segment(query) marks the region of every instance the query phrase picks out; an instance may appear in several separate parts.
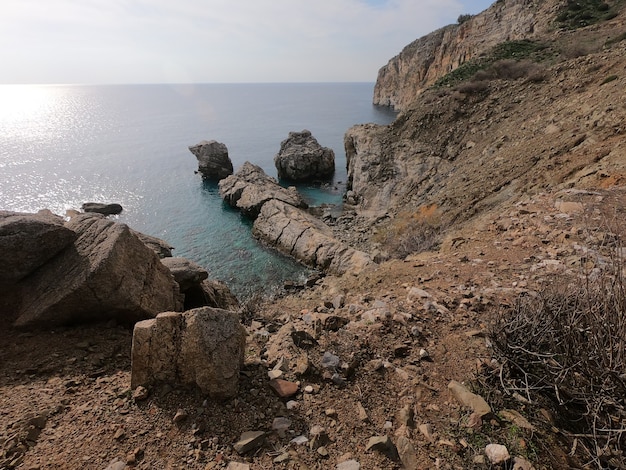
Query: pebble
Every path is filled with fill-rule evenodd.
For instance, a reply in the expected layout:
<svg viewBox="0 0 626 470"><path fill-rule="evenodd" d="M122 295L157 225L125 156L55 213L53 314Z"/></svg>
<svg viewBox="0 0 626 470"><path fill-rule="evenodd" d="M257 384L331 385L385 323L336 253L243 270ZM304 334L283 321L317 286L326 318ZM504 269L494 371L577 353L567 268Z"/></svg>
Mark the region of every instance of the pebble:
<svg viewBox="0 0 626 470"><path fill-rule="evenodd" d="M299 408L300 404L297 401L291 400L286 403L286 408L289 410L293 410Z"/></svg>
<svg viewBox="0 0 626 470"><path fill-rule="evenodd" d="M283 371L279 369L276 369L268 371L268 376L270 380L276 379L280 378L283 374Z"/></svg>
<svg viewBox="0 0 626 470"><path fill-rule="evenodd" d="M142 386L138 386L133 392L133 393L132 397L137 401L141 401L147 399L149 395L149 391L144 387Z"/></svg>
<svg viewBox="0 0 626 470"><path fill-rule="evenodd" d="M336 465L336 470L360 470L361 467L358 461L352 459L340 463Z"/></svg>
<svg viewBox="0 0 626 470"><path fill-rule="evenodd" d="M263 444L265 437L265 433L262 431L248 431L241 434L239 441L234 444L233 447L237 453L241 455L246 453L251 450L261 446Z"/></svg>
<svg viewBox="0 0 626 470"><path fill-rule="evenodd" d="M184 421L188 418L188 414L185 410L181 409L179 409L176 413L173 419L174 424L175 423L180 423Z"/></svg>
<svg viewBox="0 0 626 470"><path fill-rule="evenodd" d="M369 417L365 409L361 403L362 402L357 402L357 409L359 420L363 422L369 421Z"/></svg>
<svg viewBox="0 0 626 470"><path fill-rule="evenodd" d="M273 391L281 398L286 398L295 395L299 389L299 385L296 383L281 379L274 379L270 380L269 384Z"/></svg>
<svg viewBox="0 0 626 470"><path fill-rule="evenodd" d="M373 450L384 453L388 452L394 449L395 447L389 436L374 436L369 439L367 444L365 448L366 451Z"/></svg>
<svg viewBox="0 0 626 470"><path fill-rule="evenodd" d="M250 465L245 463L235 462L230 461L226 469L227 470L250 470Z"/></svg>
<svg viewBox="0 0 626 470"><path fill-rule="evenodd" d="M305 393L312 394L314 391L314 387L310 385L306 385L308 386L305 386L304 391Z"/></svg>

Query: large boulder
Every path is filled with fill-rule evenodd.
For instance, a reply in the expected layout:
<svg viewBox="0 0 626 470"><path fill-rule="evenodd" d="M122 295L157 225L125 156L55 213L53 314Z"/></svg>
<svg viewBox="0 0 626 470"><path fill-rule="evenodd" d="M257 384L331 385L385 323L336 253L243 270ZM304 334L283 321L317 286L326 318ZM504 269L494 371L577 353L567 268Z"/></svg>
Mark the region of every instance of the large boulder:
<svg viewBox="0 0 626 470"><path fill-rule="evenodd" d="M273 200L263 206L260 213L253 226L253 235L282 252L297 259L304 264L318 268L333 274L357 273L373 263L371 257L366 253L354 249L334 238L332 230L323 222L307 213L281 201Z"/></svg>
<svg viewBox="0 0 626 470"><path fill-rule="evenodd" d="M260 167L249 162L245 162L243 166L234 174L224 179L219 182L219 191L222 198L231 206L239 209L246 215L252 218L256 218L264 204L271 200L278 200L295 207L304 208L308 206L294 187L286 188L279 185L275 179L267 175Z"/></svg>
<svg viewBox="0 0 626 470"><path fill-rule="evenodd" d="M99 214L79 214L66 223L66 227L77 234L76 241L20 282L22 300L15 325L24 328L45 328L68 324L115 319L121 322L130 323L153 317L164 311L180 310L182 306L178 285L167 268L161 263L157 255L143 243L126 225L109 220Z"/></svg>
<svg viewBox="0 0 626 470"><path fill-rule="evenodd" d="M200 285L202 281L208 278L208 271L196 263L185 258L179 257L169 257L161 260L162 263L169 269L177 283L179 284L181 292L185 292L191 287Z"/></svg>
<svg viewBox="0 0 626 470"><path fill-rule="evenodd" d="M156 318L137 323L134 328L132 349L131 388L142 386L147 387L159 383L184 386L195 385L212 398L222 399L236 396L238 389L238 375L244 359L245 343L245 331L235 312L219 309L204 307L180 313L174 312L161 313Z"/></svg>
<svg viewBox="0 0 626 470"><path fill-rule="evenodd" d="M329 148L321 146L309 130L304 130L300 132L290 132L288 138L281 142L280 151L274 158L274 162L277 169L279 178L295 181L304 181L320 179L326 179L333 176L335 169L335 158L334 151Z"/></svg>
<svg viewBox="0 0 626 470"><path fill-rule="evenodd" d="M229 157L228 150L225 144L213 140L209 141L204 140L194 146L190 146L189 149L197 158L199 166L199 170L203 176L207 178L220 180L232 174L233 172L233 164Z"/></svg>
<svg viewBox="0 0 626 470"><path fill-rule="evenodd" d="M172 250L175 248L167 242L159 238L136 231L131 229L134 234L149 248L153 250L160 258L172 257Z"/></svg>
<svg viewBox="0 0 626 470"><path fill-rule="evenodd" d="M33 271L55 256L73 242L78 237L75 232L64 226L64 220L48 211L44 211L34 214L0 211L0 266L0 284L14 283L25 277Z"/></svg>

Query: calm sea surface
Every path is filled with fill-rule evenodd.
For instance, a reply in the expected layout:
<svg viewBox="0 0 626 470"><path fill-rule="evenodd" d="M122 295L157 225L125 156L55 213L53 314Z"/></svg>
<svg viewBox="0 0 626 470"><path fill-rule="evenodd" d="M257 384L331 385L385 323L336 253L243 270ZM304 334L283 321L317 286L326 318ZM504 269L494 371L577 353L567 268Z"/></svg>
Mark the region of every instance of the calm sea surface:
<svg viewBox="0 0 626 470"><path fill-rule="evenodd" d="M250 236L251 223L223 204L215 184L206 183L197 173L197 161L187 148L203 140L216 140L225 143L236 169L247 160L259 165L271 176L276 176L273 158L290 131L310 130L322 145L335 149L337 170L330 188L299 187L311 204L330 203L340 204L346 177L343 135L351 125L368 122L387 124L395 117L389 110L372 106L373 83L338 83L334 84L290 84L55 86L0 85L0 210L34 212L45 207L62 216L68 208L79 209L84 201L121 203L125 211L117 218L135 229L164 239L175 247L174 254L192 259L209 270L211 277L225 281L236 294L243 298L257 290L265 291L287 280L303 277L307 271L295 262L261 246Z"/></svg>

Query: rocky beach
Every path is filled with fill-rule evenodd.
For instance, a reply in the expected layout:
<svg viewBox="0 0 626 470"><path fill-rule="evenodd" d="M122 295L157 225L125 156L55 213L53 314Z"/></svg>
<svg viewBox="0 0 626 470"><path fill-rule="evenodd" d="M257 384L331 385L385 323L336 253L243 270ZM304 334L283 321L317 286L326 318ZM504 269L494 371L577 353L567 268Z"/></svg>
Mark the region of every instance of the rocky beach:
<svg viewBox="0 0 626 470"><path fill-rule="evenodd" d="M270 295L262 290L243 303L193 260L173 256L169 242L145 235L105 215L86 211L62 217L45 210L35 214L0 211L0 307L0 469L267 469L477 469L626 468L624 433L626 429L623 262L626 161L625 142L626 19L622 2L579 2L585 16L564 1L503 0L483 12L414 41L380 70L373 99L376 104L393 107L400 113L391 125L359 124L345 133L348 181L341 213L307 205L299 192L284 181L327 179L334 166L334 155L307 130L291 132L275 158L278 180L251 161L233 169L225 144L208 140L191 147L204 177L218 181L221 199L249 219L256 240L314 269L317 274Z"/></svg>

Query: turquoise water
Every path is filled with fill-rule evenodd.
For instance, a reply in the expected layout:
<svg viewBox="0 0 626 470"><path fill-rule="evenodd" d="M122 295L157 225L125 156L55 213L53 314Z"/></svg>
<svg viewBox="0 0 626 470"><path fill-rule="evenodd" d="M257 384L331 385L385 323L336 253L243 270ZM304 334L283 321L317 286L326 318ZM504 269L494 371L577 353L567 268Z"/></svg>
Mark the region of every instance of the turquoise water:
<svg viewBox="0 0 626 470"><path fill-rule="evenodd" d="M322 145L335 150L337 171L325 188L303 186L299 188L311 204L340 204L346 178L343 134L353 124L369 122L388 123L395 117L390 111L372 106L372 83L339 83L332 84L146 85L88 86L0 86L0 209L30 212L45 208L62 215L68 209L78 209L85 201L118 202L125 208L119 220L142 232L165 239L175 247L174 254L192 259L208 269L212 277L225 281L238 296L245 297L253 292L270 290L284 282L304 277L308 271L294 261L262 247L250 235L250 222L224 204L218 194L216 185L205 181L196 173L197 161L187 148L203 140L215 139L226 144L236 169L247 160L261 166L270 176L277 176L272 160L289 132L309 129Z"/></svg>

